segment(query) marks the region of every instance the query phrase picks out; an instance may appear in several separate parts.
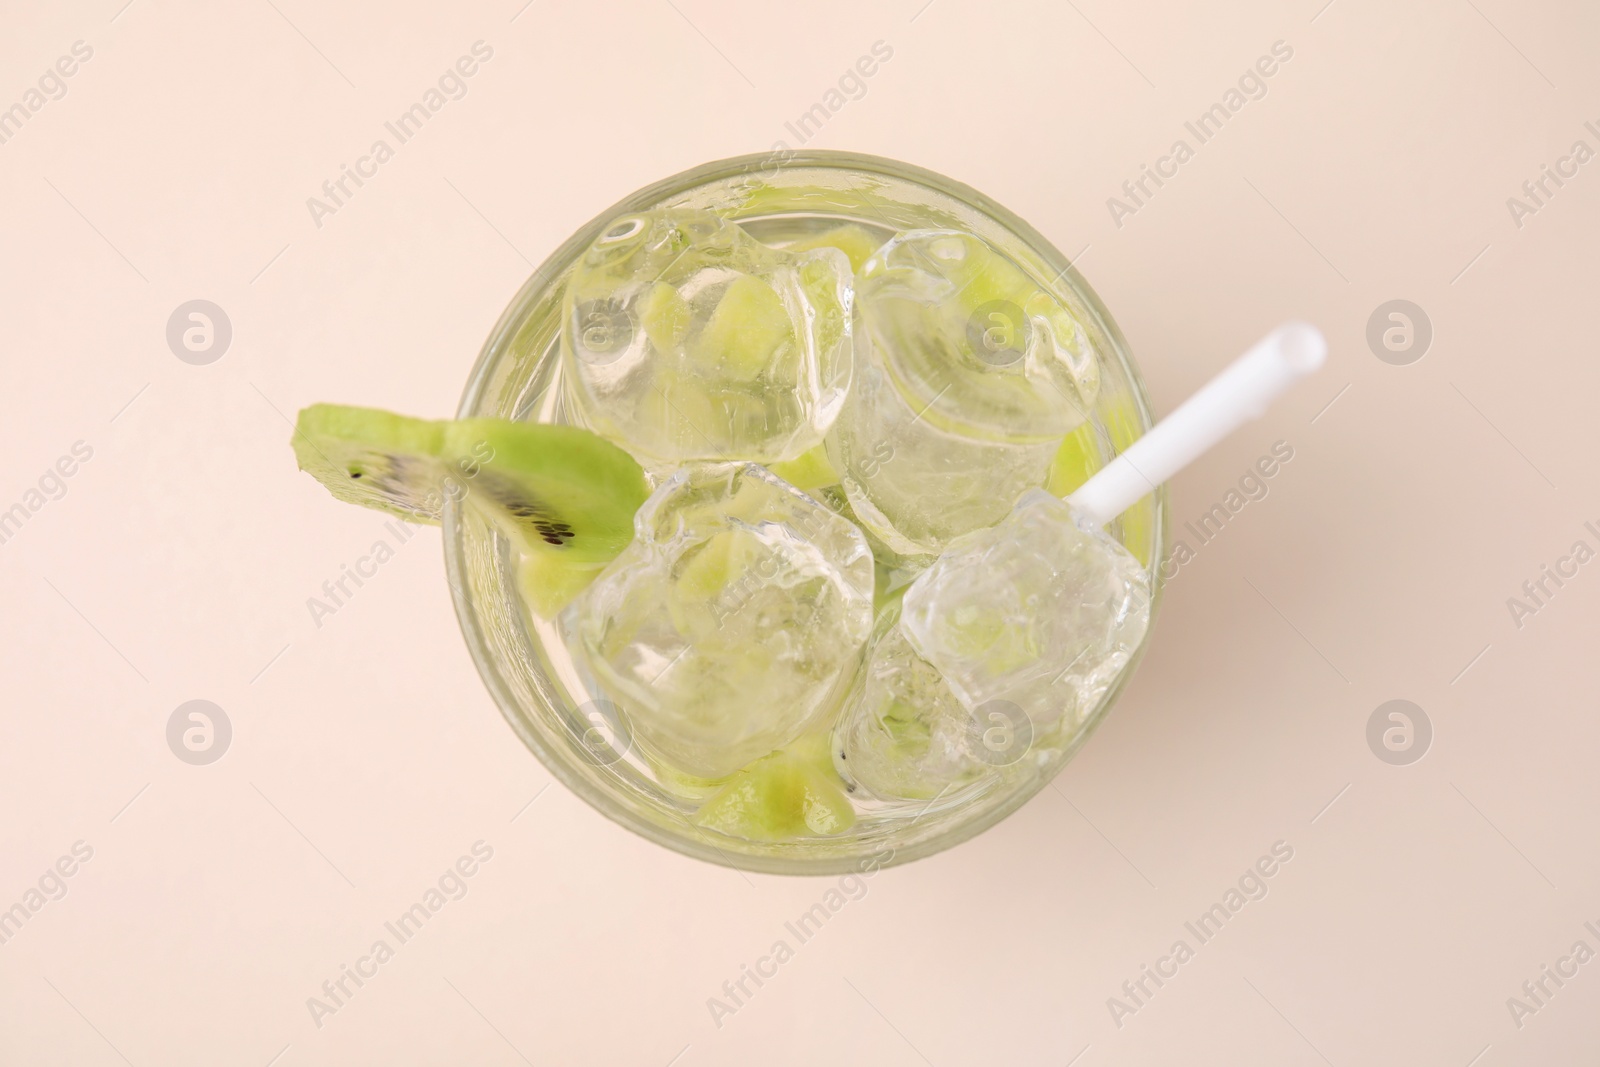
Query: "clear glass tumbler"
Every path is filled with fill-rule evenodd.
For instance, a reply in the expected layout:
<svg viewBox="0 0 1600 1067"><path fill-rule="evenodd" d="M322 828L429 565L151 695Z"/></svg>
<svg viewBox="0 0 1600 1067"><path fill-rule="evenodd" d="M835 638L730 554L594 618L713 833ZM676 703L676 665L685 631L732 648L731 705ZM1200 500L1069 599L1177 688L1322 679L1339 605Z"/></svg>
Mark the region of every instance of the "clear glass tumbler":
<svg viewBox="0 0 1600 1067"><path fill-rule="evenodd" d="M761 240L780 245L847 222L886 237L899 229L942 228L971 232L1010 257L1065 305L1082 326L1099 365L1100 385L1088 422L1075 433L1081 470L1066 472L1079 481L1149 429L1152 421L1142 382L1123 338L1105 308L1067 258L1022 220L976 191L932 172L887 159L846 153L814 151L738 157L701 166L646 187L597 216L556 250L523 285L490 334L467 384L457 417L494 416L528 421L579 422L563 389L560 332L563 287L573 265L609 221L622 214L671 207L710 210L738 222ZM527 612L517 591L515 552L505 539L477 516L452 504L445 509L444 536L447 572L460 624L481 676L513 730L560 781L611 819L659 844L714 863L780 874L845 874L909 861L950 847L997 823L1041 789L1087 738L1112 705L1140 659L1134 656L1090 723L1060 744L1038 744L994 786L907 804L858 805L858 822L844 834L782 842L754 842L697 826L690 820L696 803L678 783L668 782L619 735L626 727L594 710L556 625ZM1122 515L1112 532L1145 564L1159 605L1160 564L1167 541L1165 495L1159 491Z"/></svg>

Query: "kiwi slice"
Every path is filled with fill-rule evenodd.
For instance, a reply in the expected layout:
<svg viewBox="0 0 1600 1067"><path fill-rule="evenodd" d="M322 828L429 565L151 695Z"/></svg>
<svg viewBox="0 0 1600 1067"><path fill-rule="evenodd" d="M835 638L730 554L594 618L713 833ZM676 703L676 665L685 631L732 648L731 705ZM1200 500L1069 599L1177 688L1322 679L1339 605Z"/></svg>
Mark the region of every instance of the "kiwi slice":
<svg viewBox="0 0 1600 1067"><path fill-rule="evenodd" d="M845 253L854 272L860 273L866 261L886 240L882 237L874 235L862 227L854 224L843 224L822 233L801 239L786 246L786 250L797 252L827 247L836 248Z"/></svg>
<svg viewBox="0 0 1600 1067"><path fill-rule="evenodd" d="M532 550L523 553L516 568L517 588L528 608L540 618L552 619L594 581L604 569L605 563L571 560L557 552Z"/></svg>
<svg viewBox="0 0 1600 1067"><path fill-rule="evenodd" d="M735 381L752 382L770 365L779 348L794 341L794 331L781 297L766 281L749 274L741 274L728 285L701 334L692 354L697 363Z"/></svg>
<svg viewBox="0 0 1600 1067"><path fill-rule="evenodd" d="M686 337L692 324L693 310L673 285L658 281L646 292L639 305L639 318L649 339L659 353L671 353Z"/></svg>
<svg viewBox="0 0 1600 1067"><path fill-rule="evenodd" d="M1065 498L1086 482L1102 465L1101 454L1096 438L1096 431L1093 422L1085 422L1064 438L1053 460L1047 477L1046 488L1054 495Z"/></svg>
<svg viewBox="0 0 1600 1067"><path fill-rule="evenodd" d="M841 834L855 824L855 812L831 766L824 736L819 758L802 744L768 755L739 771L699 809L693 820L697 825L736 837L763 842L779 842Z"/></svg>
<svg viewBox="0 0 1600 1067"><path fill-rule="evenodd" d="M819 444L794 459L776 462L768 465L769 471L800 489L807 490L823 488L839 484L840 476L831 463L824 445Z"/></svg>
<svg viewBox="0 0 1600 1067"><path fill-rule="evenodd" d="M475 507L528 552L555 554L572 563L602 563L615 557L633 538L633 514L649 493L643 470L626 452L588 431L575 427L487 418L450 421L421 420L374 409L317 404L300 411L292 443L300 468L314 476L338 499L395 514L408 521L438 524L447 499L460 499Z"/></svg>
<svg viewBox="0 0 1600 1067"><path fill-rule="evenodd" d="M304 408L298 416L292 443L299 468L317 478L337 499L390 513L412 522L439 523L442 508L444 472L438 458L443 449L444 424L405 417L379 410L319 404Z"/></svg>

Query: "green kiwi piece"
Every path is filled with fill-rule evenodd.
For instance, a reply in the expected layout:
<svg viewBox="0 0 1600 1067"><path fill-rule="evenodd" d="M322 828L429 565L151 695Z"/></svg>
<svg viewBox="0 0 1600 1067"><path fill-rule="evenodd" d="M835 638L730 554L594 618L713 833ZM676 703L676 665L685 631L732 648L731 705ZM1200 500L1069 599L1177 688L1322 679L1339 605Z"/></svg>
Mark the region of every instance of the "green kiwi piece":
<svg viewBox="0 0 1600 1067"><path fill-rule="evenodd" d="M819 444L796 458L769 464L768 469L774 474L800 489L809 490L838 485L841 479L828 457L825 445Z"/></svg>
<svg viewBox="0 0 1600 1067"><path fill-rule="evenodd" d="M463 498L528 551L554 553L573 562L603 562L614 557L633 537L633 514L649 493L642 468L626 452L589 431L574 427L486 418L451 421L420 420L373 409L317 404L300 411L292 443L300 468L313 475L338 499L388 512L412 522L439 523L446 499Z"/></svg>
<svg viewBox="0 0 1600 1067"><path fill-rule="evenodd" d="M516 572L517 588L531 612L542 619L552 619L595 580L604 569L605 563L574 560L555 551L530 550L521 555Z"/></svg>
<svg viewBox="0 0 1600 1067"><path fill-rule="evenodd" d="M728 835L754 841L779 842L838 835L855 823L854 809L843 791L825 747L813 750L797 747L768 755L741 769L699 809L693 820L696 824Z"/></svg>
<svg viewBox="0 0 1600 1067"><path fill-rule="evenodd" d="M444 448L444 424L401 416L379 410L317 403L300 411L291 443L300 469L313 475L337 499L394 514L410 522L440 523L444 469L438 458Z"/></svg>

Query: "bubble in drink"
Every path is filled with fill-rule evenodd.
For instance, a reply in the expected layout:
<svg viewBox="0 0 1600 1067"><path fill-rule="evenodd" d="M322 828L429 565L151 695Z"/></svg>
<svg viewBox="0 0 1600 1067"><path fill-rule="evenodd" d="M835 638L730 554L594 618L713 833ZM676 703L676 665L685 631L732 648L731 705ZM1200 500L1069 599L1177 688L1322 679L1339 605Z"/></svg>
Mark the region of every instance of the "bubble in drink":
<svg viewBox="0 0 1600 1067"><path fill-rule="evenodd" d="M1043 490L1027 493L1008 517L997 526L964 536L914 581L905 594L901 626L911 647L939 671L957 697L971 711L998 700L1017 704L1039 729L1076 730L1093 714L1144 638L1150 615L1150 588L1144 567L1126 548L1102 531L1082 528L1069 505Z"/></svg>
<svg viewBox="0 0 1600 1067"><path fill-rule="evenodd" d="M624 710L635 739L685 773L710 779L724 776L791 742L836 707L872 627L873 561L865 539L855 526L755 464L721 464L686 468L665 481L637 512L634 540L568 610L563 620L599 688Z"/></svg>
<svg viewBox="0 0 1600 1067"><path fill-rule="evenodd" d="M612 223L575 266L564 300L563 347L578 408L596 431L624 445L650 467L668 469L688 460L772 462L794 458L819 444L838 414L851 382L853 278L846 255L833 247L792 254L760 244L734 223L702 211L664 210L624 216Z"/></svg>
<svg viewBox="0 0 1600 1067"><path fill-rule="evenodd" d="M1084 422L1098 390L1099 365L1087 331L1053 294L1012 261L970 233L919 229L892 238L866 262L857 288L862 324L857 341L856 385L829 437L829 448L857 516L886 546L903 555L935 554L958 535L999 522L1024 492L1043 485L1054 453L1065 435Z"/></svg>

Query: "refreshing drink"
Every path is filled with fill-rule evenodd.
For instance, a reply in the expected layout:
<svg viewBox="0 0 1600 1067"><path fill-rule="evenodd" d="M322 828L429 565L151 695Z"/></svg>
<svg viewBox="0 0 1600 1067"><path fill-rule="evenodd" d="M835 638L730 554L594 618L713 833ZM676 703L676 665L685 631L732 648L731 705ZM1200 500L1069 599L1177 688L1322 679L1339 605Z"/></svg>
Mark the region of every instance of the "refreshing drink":
<svg viewBox="0 0 1600 1067"><path fill-rule="evenodd" d="M510 723L554 772L603 812L661 842L711 860L773 871L824 873L911 859L978 832L1036 792L1090 733L1137 659L1154 609L1162 529L1159 491L1104 527L1088 527L1062 499L1150 425L1142 392L1110 319L1062 256L1003 209L939 177L871 158L820 155L795 160L730 160L643 190L575 235L530 281L491 338L455 422L429 422L358 409L318 407L303 412L295 444L301 463L341 498L446 525L447 562L470 648Z"/></svg>
<svg viewBox="0 0 1600 1067"><path fill-rule="evenodd" d="M1106 533L1079 530L1066 503L1042 490L1066 436L1086 422L1101 376L1089 335L1048 285L975 234L950 227L901 229L885 239L854 227L768 245L715 213L674 208L618 217L579 260L564 297L562 348L575 417L659 472L659 486L639 513L634 542L557 620L589 695L610 702L620 726L665 787L708 812L721 832L756 842L826 838L911 801L973 797L1034 771L1041 754L1069 747L1139 646L1149 618L1150 581L1139 561ZM819 829L804 818L823 783L844 797ZM806 790L791 788L799 751L829 754ZM775 774L791 787L762 787Z"/></svg>

